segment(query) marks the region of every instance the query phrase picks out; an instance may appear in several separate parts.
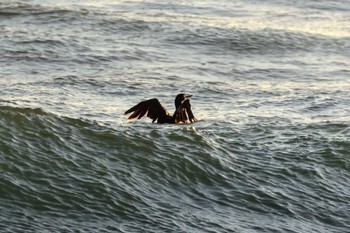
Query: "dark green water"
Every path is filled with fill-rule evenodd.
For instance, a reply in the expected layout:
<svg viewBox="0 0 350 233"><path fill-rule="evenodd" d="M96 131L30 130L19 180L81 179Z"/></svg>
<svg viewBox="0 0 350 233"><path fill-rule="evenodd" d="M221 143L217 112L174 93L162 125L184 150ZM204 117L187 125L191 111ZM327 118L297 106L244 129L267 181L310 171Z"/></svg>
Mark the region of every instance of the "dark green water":
<svg viewBox="0 0 350 233"><path fill-rule="evenodd" d="M218 232L242 231L305 231L310 232L322 230L337 232L347 228L348 200L349 159L348 154L350 145L342 135L349 134L349 126L344 124L313 124L292 126L282 122L277 126L266 123L254 125L238 125L233 123L204 121L192 125L166 126L133 124L121 126L118 130L91 122L49 114L40 109L1 107L1 193L1 228L6 231L80 231L105 232L122 231L126 232L143 231L155 232L192 231Z"/></svg>

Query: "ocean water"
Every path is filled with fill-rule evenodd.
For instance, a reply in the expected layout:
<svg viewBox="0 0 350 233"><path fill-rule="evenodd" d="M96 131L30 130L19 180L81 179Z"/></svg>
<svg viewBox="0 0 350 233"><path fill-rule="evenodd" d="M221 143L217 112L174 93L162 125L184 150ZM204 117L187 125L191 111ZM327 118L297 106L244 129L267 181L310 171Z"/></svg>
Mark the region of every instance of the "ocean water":
<svg viewBox="0 0 350 233"><path fill-rule="evenodd" d="M85 0L1 0L0 5L0 232L308 232L350 232L350 4L348 0L326 1L243 0L235 1L194 0L186 1L152 0L103 0L99 1ZM154 125L149 118L129 122L123 112L144 99L158 98L170 112L174 111L174 97L181 92L192 94L192 109L199 122L185 125Z"/></svg>

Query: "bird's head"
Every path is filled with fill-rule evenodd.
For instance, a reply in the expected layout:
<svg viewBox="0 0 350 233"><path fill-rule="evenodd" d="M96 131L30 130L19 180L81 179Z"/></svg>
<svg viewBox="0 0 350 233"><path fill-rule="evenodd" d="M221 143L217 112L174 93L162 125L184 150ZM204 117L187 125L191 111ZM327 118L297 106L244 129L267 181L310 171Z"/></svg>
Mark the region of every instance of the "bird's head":
<svg viewBox="0 0 350 233"><path fill-rule="evenodd" d="M177 110L178 108L184 100L185 100L191 97L193 95L183 94L185 93L181 93L177 95L175 99L175 106Z"/></svg>

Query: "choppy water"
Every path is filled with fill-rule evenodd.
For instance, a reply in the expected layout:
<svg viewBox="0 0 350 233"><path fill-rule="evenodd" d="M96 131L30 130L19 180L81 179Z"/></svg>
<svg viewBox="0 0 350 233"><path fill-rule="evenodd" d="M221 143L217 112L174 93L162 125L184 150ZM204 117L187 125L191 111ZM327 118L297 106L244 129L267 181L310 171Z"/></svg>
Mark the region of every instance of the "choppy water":
<svg viewBox="0 0 350 233"><path fill-rule="evenodd" d="M0 5L0 232L350 232L350 198L350 3L346 1L226 1L106 1L49 1L40 0L18 1L4 0ZM172 113L174 96L181 91L194 95L191 101L194 114L201 121L188 125L156 125L146 119L129 123L122 112L142 100L157 97Z"/></svg>

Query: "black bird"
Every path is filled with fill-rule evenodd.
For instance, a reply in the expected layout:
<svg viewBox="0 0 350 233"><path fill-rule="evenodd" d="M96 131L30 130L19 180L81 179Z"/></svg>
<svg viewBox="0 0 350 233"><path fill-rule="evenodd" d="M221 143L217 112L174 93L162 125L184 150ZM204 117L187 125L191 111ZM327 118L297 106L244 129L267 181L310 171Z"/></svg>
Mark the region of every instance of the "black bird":
<svg viewBox="0 0 350 233"><path fill-rule="evenodd" d="M139 119L143 117L147 112L147 117L151 118L153 124L156 120L158 124L159 123L167 123L176 124L187 123L188 121L193 122L197 121L192 112L189 98L193 95L188 95L181 93L176 96L175 101L175 111L173 115L170 115L166 109L162 105L159 100L155 98L143 101L126 111L124 115L131 113L133 114L127 119L131 120L135 118Z"/></svg>

